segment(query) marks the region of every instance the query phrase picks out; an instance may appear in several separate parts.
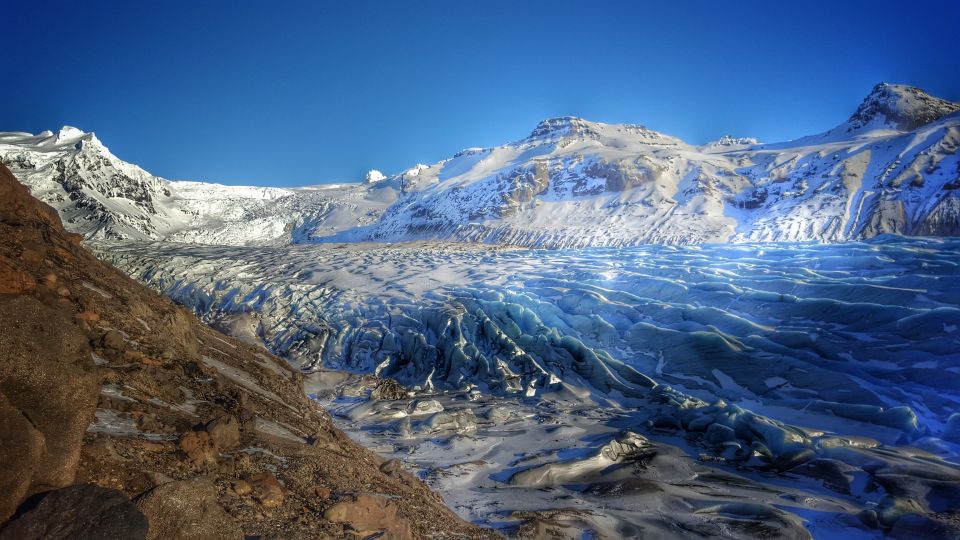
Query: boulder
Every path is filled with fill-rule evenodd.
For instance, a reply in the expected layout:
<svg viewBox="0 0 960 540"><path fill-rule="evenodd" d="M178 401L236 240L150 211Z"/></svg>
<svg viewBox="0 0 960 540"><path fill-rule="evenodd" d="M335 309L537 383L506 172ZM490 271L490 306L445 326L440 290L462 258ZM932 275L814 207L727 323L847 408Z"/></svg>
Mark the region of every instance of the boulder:
<svg viewBox="0 0 960 540"><path fill-rule="evenodd" d="M147 519L122 492L89 484L82 484L47 492L35 507L16 518L0 531L0 540L43 540L73 539L96 540L141 540L147 538L148 526Z"/></svg>
<svg viewBox="0 0 960 540"><path fill-rule="evenodd" d="M397 505L386 497L374 495L359 495L338 502L325 511L324 518L331 522L347 524L363 536L367 536L382 532L381 538L393 540L405 540L413 538L411 527L408 521L397 516Z"/></svg>
<svg viewBox="0 0 960 540"><path fill-rule="evenodd" d="M226 414L207 423L206 430L216 447L221 450L227 450L236 447L240 442L240 428L239 423L236 417L232 415Z"/></svg>
<svg viewBox="0 0 960 540"><path fill-rule="evenodd" d="M3 459L2 483L7 487L16 487L11 491L3 491L3 500L0 504L0 519L8 517L11 509L19 504L23 496L67 486L73 482L79 461L83 435L93 419L99 395L99 381L86 334L78 323L68 313L52 308L30 296L0 296L0 359L0 393L5 397L0 412L4 426L2 447L4 452L19 448L23 453L16 452ZM29 487L24 488L29 473Z"/></svg>
<svg viewBox="0 0 960 540"><path fill-rule="evenodd" d="M272 473L264 472L249 478L249 482L252 488L252 497L265 508L275 508L280 507L283 503L285 495L283 487Z"/></svg>
<svg viewBox="0 0 960 540"><path fill-rule="evenodd" d="M243 539L243 534L239 526L218 503L216 488L210 480L202 477L189 480L169 482L156 487L136 499L136 507L149 519L149 533L146 537L151 540L202 540L214 538L221 539Z"/></svg>
<svg viewBox="0 0 960 540"><path fill-rule="evenodd" d="M45 446L43 434L35 429L28 419L18 410L9 403L4 395L0 392L0 463L17 465L12 467L4 466L0 471L0 492L3 496L0 500L0 522L4 521L14 513L19 502L27 495Z"/></svg>
<svg viewBox="0 0 960 540"><path fill-rule="evenodd" d="M186 455L187 460L192 464L196 466L201 466L216 463L219 454L210 436L207 432L195 432L191 431L186 433L180 438L179 447Z"/></svg>
<svg viewBox="0 0 960 540"><path fill-rule="evenodd" d="M109 330L101 337L100 344L104 349L112 351L123 351L126 347L126 342L122 334L116 330Z"/></svg>

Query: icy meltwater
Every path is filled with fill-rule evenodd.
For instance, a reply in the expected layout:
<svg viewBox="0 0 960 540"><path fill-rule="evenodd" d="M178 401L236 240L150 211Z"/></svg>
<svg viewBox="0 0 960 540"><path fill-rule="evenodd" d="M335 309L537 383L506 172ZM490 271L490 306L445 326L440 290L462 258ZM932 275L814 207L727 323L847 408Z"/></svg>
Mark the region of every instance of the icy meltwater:
<svg viewBox="0 0 960 540"><path fill-rule="evenodd" d="M341 416L345 426L371 446L412 463L465 517L514 532L543 526L602 536L710 534L751 537L773 531L784 537L860 533L868 535L916 524L902 515L934 516L960 506L958 456L960 413L960 240L885 237L866 242L835 244L754 244L538 250L443 244L336 244L282 247L222 247L161 243L94 246L104 258L193 309L205 320L237 336L259 342L308 370L335 369L390 377L417 391L405 400L367 401L364 394L320 376L313 391Z"/></svg>

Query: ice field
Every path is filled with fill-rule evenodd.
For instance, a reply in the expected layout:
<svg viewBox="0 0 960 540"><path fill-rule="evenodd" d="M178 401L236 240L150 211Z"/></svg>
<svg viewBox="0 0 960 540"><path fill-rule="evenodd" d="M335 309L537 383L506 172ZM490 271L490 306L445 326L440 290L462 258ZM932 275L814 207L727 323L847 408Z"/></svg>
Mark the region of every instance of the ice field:
<svg viewBox="0 0 960 540"><path fill-rule="evenodd" d="M941 513L960 504L960 414L960 374L960 240L883 237L869 241L837 244L744 244L536 250L455 244L329 244L274 247L232 247L158 243L93 244L101 257L196 311L206 321L238 337L261 343L311 373L307 390L328 405L348 431L383 454L399 457L421 473L463 516L518 535L553 527L572 537L679 536L687 534L785 538L936 534ZM411 390L388 399L371 399L372 380L364 373L394 379Z"/></svg>

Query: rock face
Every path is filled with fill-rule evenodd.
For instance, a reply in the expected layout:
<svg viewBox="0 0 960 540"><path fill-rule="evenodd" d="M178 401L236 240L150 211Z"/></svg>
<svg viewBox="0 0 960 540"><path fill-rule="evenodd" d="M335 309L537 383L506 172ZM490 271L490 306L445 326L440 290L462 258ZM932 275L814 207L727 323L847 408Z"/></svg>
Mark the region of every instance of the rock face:
<svg viewBox="0 0 960 540"><path fill-rule="evenodd" d="M152 540L200 540L212 538L229 539L243 539L243 533L235 521L230 518L217 501L217 493L214 484L205 477L186 481L174 481L160 485L137 498L136 507L149 519L150 527L148 538Z"/></svg>
<svg viewBox="0 0 960 540"><path fill-rule="evenodd" d="M61 227L57 214L34 199L4 166L0 170L0 272L18 277L0 293L0 513L2 538L143 538L338 537L344 526L323 516L342 494L373 492L396 500L395 512L409 523L412 537L455 536L469 538L493 538L494 534L460 520L415 478L402 482L379 468L380 460L336 430L322 410L302 393L299 377L285 362L206 327L188 312L96 259ZM327 490L319 498L317 485Z"/></svg>
<svg viewBox="0 0 960 540"><path fill-rule="evenodd" d="M383 497L364 495L359 495L346 500L338 502L326 510L324 517L333 522L347 524L362 537L382 533L381 537L392 540L407 540L412 538L410 524L405 520L397 517L397 505L390 500Z"/></svg>
<svg viewBox="0 0 960 540"><path fill-rule="evenodd" d="M82 484L68 487L45 494L36 507L18 517L0 531L0 540L60 540L75 539L104 540L143 540L147 538L148 523L144 516L123 493L116 490L102 488L92 484Z"/></svg>
<svg viewBox="0 0 960 540"><path fill-rule="evenodd" d="M317 230L325 234L372 222L396 197L395 184L373 175L365 186L345 185L335 189L321 188L287 189L227 186L194 182L170 182L116 157L94 135L66 125L58 133L44 132L35 136L21 133L0 133L0 160L31 188L33 194L58 210L68 229L89 238L108 239L165 239L192 242L241 245L252 244L288 243L293 239L308 241Z"/></svg>
<svg viewBox="0 0 960 540"><path fill-rule="evenodd" d="M44 284L37 289L37 280L27 269L46 273L46 267L76 248L66 234L50 237L49 228L59 226L59 220L50 208L37 203L5 168L0 168L0 226L7 248L0 255L0 269L6 278L0 296L0 359L0 407L4 412L2 422L10 429L4 429L0 449L5 456L0 474L0 491L5 494L0 503L0 521L9 517L22 499L31 494L68 485L73 481L84 433L94 414L99 386L84 324L74 319L69 311L59 308L59 295Z"/></svg>
<svg viewBox="0 0 960 540"><path fill-rule="evenodd" d="M444 240L544 247L620 246L641 244L764 241L834 241L869 238L886 233L941 236L960 235L960 164L956 150L960 144L960 105L928 95L917 87L877 84L847 121L824 133L782 143L762 144L753 139L727 136L699 147L639 125L598 123L572 117L545 119L525 139L493 148L471 148L431 165L419 165L389 177L372 170L363 183L304 189L237 188L192 182L167 182L115 157L92 135L72 128L36 135L0 133L0 157L36 195L60 210L69 228L90 238L161 239L211 244L281 244L310 242Z"/></svg>

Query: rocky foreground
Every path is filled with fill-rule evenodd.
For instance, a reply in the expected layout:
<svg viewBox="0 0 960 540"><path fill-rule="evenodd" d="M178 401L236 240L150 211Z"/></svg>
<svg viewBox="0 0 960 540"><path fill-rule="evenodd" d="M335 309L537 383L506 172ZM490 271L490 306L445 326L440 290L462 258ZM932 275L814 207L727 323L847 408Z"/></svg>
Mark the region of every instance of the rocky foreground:
<svg viewBox="0 0 960 540"><path fill-rule="evenodd" d="M93 257L80 246L80 236L66 232L54 210L34 199L4 166L0 166L0 446L0 539L59 538L367 538L491 538L497 535L464 522L444 506L442 499L394 460L385 461L353 442L334 427L325 412L302 393L301 376L276 357L206 327L185 310Z"/></svg>

